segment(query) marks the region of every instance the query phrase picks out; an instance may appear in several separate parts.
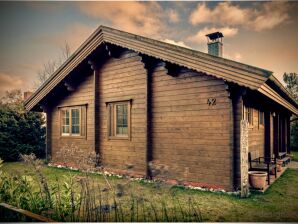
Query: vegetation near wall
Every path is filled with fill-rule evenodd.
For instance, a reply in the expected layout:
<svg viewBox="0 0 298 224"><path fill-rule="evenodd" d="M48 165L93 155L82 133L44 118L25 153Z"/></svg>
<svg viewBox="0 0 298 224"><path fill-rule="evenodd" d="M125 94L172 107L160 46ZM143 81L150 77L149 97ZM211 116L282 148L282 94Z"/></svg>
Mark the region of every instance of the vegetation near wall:
<svg viewBox="0 0 298 224"><path fill-rule="evenodd" d="M144 187L140 189L142 185L127 178L108 178L103 172L102 176L96 174L84 173L65 169L49 168L44 167L44 162L32 155L21 155L24 165L20 172L4 170L1 168L2 162L0 158L0 201L8 204L60 222L70 221L75 222L137 222L141 221L148 222L175 222L179 221L196 222L203 221L198 204L190 194L187 200L183 200L173 190L170 196L167 189L161 189L162 183L155 182L157 185L159 194L147 193L156 190L154 187L149 190L145 188L146 183L142 183ZM16 214L8 216L6 210L4 218L0 216L0 221L26 221L26 219L16 218ZM99 167L88 170L89 171L104 171ZM152 200L153 195L156 197Z"/></svg>
<svg viewBox="0 0 298 224"><path fill-rule="evenodd" d="M42 158L45 154L45 119L41 113L33 112L28 112L24 110L23 104L22 95L20 90L16 90L9 92L7 92L5 96L1 98L0 103L0 157L5 161L17 161L20 154L28 154L33 153Z"/></svg>
<svg viewBox="0 0 298 224"><path fill-rule="evenodd" d="M286 85L287 90L288 90L296 101L297 103L298 101L298 75L295 73L284 73L283 78ZM291 148L294 150L298 151L298 116L293 116L291 120Z"/></svg>

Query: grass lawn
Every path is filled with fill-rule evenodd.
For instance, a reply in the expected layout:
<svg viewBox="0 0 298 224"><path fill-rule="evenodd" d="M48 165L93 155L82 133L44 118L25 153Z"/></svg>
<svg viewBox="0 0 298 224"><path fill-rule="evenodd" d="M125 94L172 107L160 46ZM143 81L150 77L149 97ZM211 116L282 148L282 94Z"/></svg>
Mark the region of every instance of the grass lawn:
<svg viewBox="0 0 298 224"><path fill-rule="evenodd" d="M293 156L293 161L294 161L298 162L298 151L291 151L291 155L292 153L294 157Z"/></svg>
<svg viewBox="0 0 298 224"><path fill-rule="evenodd" d="M154 183L147 183L134 181L127 184L128 179L121 179L114 177L108 177L109 181L113 187L120 184L127 187L124 188L124 194L121 200L128 200L128 196L132 191L136 196L148 198L153 201L160 201L162 197L164 202L168 204L172 203L171 199L174 194L182 203L187 203L190 197L194 200L199 207L204 222L214 221L247 222L265 222L269 221L276 222L283 222L287 221L298 222L298 170L288 169L264 194L258 193L254 193L248 198L242 199L237 196L222 193L206 192L195 190L186 189L181 187L173 187L166 185L158 186ZM66 179L65 175L73 174L82 177L86 174L80 172L72 171L50 167L45 167L43 171L49 183L54 183L57 179L62 182ZM34 175L32 170L26 165L22 163L5 163L2 169L10 173L19 172L27 176ZM103 188L107 186L103 176L95 174L90 174L92 180ZM140 216L140 221L143 221Z"/></svg>

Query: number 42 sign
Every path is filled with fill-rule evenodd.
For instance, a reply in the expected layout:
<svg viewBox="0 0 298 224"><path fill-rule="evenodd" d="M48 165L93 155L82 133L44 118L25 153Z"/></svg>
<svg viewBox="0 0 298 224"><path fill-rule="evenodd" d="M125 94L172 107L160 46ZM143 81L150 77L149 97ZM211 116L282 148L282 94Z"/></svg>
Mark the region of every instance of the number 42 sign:
<svg viewBox="0 0 298 224"><path fill-rule="evenodd" d="M208 98L207 100L207 104L210 106L216 105L216 98Z"/></svg>

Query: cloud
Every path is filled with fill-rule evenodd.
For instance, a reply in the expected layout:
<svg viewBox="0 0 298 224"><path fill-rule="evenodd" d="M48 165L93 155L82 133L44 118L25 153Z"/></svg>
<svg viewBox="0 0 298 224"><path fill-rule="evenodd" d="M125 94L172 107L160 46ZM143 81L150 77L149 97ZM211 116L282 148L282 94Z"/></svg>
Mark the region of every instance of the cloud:
<svg viewBox="0 0 298 224"><path fill-rule="evenodd" d="M84 13L94 18L100 19L111 25L116 28L126 31L138 34L149 36L158 36L163 26L163 22L161 18L165 16L161 7L158 3L154 2L90 2L85 2L81 3L78 3L79 10ZM179 19L178 18L173 11L170 15L170 19L175 20Z"/></svg>
<svg viewBox="0 0 298 224"><path fill-rule="evenodd" d="M206 38L206 34L207 34L219 31L220 32L222 32L225 37L231 37L235 36L238 32L238 30L237 28L225 27L218 28L214 27L210 28L206 27L200 30L194 35L187 37L186 40L190 42L199 44L202 43L206 43L207 39Z"/></svg>
<svg viewBox="0 0 298 224"><path fill-rule="evenodd" d="M216 23L234 25L238 25L244 23L245 20L250 12L250 10L248 9L242 9L238 6L237 5L233 5L229 2L224 2L220 3L213 9L208 8L205 2L203 3L199 3L196 9L192 12L190 16L189 21L194 25L202 23Z"/></svg>
<svg viewBox="0 0 298 224"><path fill-rule="evenodd" d="M253 8L242 8L238 5L233 4L230 2L222 2L217 4L215 8L211 9L204 3L199 3L196 8L191 14L189 18L189 22L193 25L210 23L218 25L231 26L240 26L257 31L268 30L273 28L289 20L289 3L285 2L265 2L258 5L260 6Z"/></svg>
<svg viewBox="0 0 298 224"><path fill-rule="evenodd" d="M168 11L167 9L167 14L169 18L170 22L171 22L175 23L180 21L180 18L178 12L173 9L169 9Z"/></svg>
<svg viewBox="0 0 298 224"><path fill-rule="evenodd" d="M251 25L256 31L266 30L271 29L285 22L289 21L289 16L288 11L290 7L288 3L282 2L268 2L263 4L263 9L259 12L261 13L256 13L257 15Z"/></svg>
<svg viewBox="0 0 298 224"><path fill-rule="evenodd" d="M1 72L0 73L0 95L2 95L6 92L4 91L9 91L15 89L22 89L24 86L24 81L21 79L15 76Z"/></svg>
<svg viewBox="0 0 298 224"><path fill-rule="evenodd" d="M192 48L188 46L182 41L177 41L177 42L173 40L169 39L165 39L161 41L171 44L172 44L183 47L188 48Z"/></svg>

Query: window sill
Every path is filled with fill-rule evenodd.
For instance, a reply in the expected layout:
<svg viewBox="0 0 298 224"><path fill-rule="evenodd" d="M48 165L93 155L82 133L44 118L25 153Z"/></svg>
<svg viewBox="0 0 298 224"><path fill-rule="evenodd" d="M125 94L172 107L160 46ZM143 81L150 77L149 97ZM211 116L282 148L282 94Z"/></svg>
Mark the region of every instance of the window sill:
<svg viewBox="0 0 298 224"><path fill-rule="evenodd" d="M117 136L110 136L109 135L108 140L125 140L129 141L130 139L130 137L128 136L123 137Z"/></svg>
<svg viewBox="0 0 298 224"><path fill-rule="evenodd" d="M85 136L60 136L60 139L84 139L87 137Z"/></svg>

